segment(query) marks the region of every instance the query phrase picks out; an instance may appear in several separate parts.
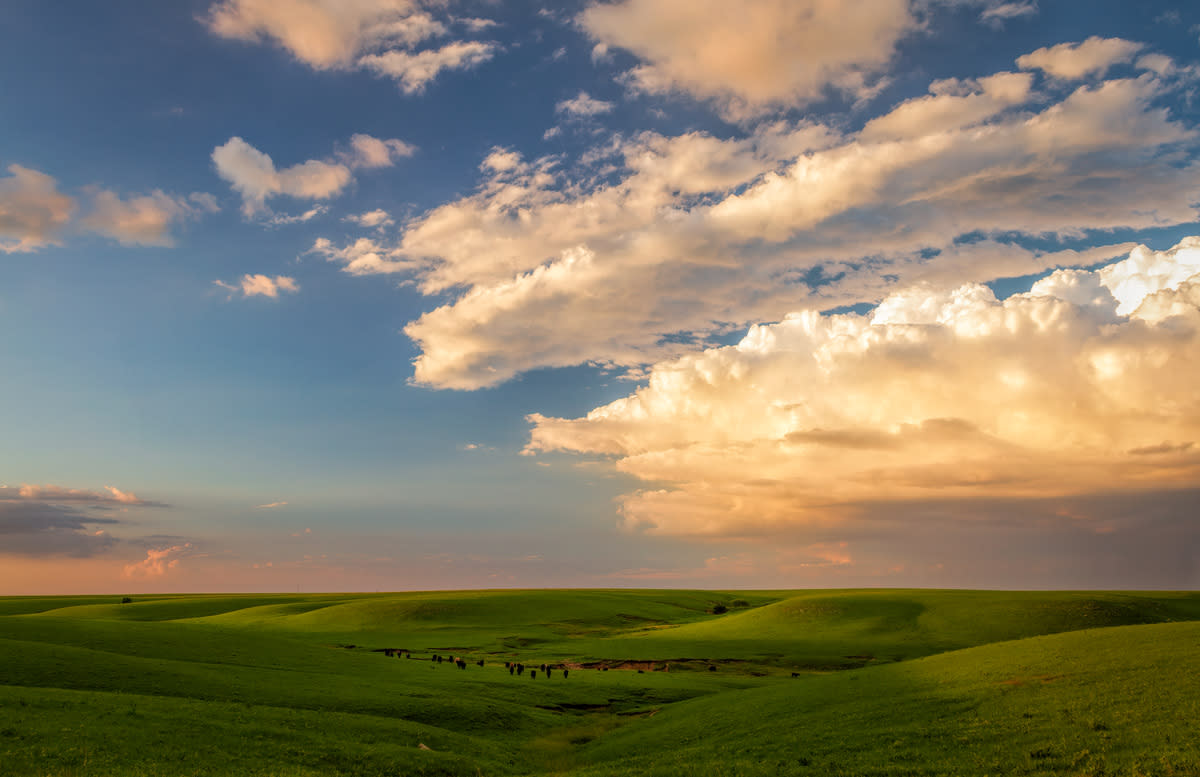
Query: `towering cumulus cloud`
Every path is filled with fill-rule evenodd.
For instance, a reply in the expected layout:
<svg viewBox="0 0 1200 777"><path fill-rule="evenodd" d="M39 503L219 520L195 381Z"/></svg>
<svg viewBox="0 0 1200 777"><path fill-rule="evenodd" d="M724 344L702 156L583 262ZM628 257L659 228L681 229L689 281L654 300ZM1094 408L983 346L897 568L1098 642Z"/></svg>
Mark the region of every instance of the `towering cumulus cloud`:
<svg viewBox="0 0 1200 777"><path fill-rule="evenodd" d="M613 457L618 469L654 485L624 496L621 509L626 526L664 534L726 534L825 524L869 505L977 498L1035 497L1190 487L1200 481L1200 398L1194 379L1200 372L1200 238L1188 238L1167 252L1136 248L1126 259L1094 271L1064 270L1049 275L1026 292L999 301L987 287L971 284L948 289L923 284L892 294L869 313L828 315L802 310L778 323L753 327L742 342L654 365L646 387L574 420L534 415L529 452L564 451Z"/></svg>

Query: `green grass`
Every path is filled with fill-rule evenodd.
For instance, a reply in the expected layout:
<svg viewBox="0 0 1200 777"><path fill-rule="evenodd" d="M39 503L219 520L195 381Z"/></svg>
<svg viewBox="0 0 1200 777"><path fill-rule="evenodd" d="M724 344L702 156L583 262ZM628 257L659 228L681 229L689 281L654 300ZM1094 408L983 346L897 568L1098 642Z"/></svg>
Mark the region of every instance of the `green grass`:
<svg viewBox="0 0 1200 777"><path fill-rule="evenodd" d="M1187 593L1009 592L863 590L806 592L595 591L510 591L251 596L155 596L120 605L120 597L0 598L0 775L67 775L728 774L1200 774L1192 722L1200 717L1200 595ZM508 675L505 660L641 666L660 671L573 669L568 679ZM463 670L427 660L433 651L486 662ZM385 657L384 647L411 649L414 659ZM710 614L717 602L732 606L725 615Z"/></svg>
<svg viewBox="0 0 1200 777"><path fill-rule="evenodd" d="M1173 623L1088 630L988 645L901 663L820 676L680 703L635 727L627 727L586 748L578 758L594 765L578 773L591 775L718 774L761 775L781 773L887 775L904 774L1200 774L1200 743L1195 734L1200 714L1200 664L1195 657L1200 641L1200 623ZM655 752L654 743L671 742L673 747Z"/></svg>

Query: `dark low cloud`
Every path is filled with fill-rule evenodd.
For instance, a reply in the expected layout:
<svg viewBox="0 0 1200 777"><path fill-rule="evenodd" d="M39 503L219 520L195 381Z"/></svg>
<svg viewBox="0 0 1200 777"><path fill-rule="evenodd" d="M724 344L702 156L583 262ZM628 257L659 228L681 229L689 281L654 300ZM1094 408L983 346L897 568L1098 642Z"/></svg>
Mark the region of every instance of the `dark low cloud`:
<svg viewBox="0 0 1200 777"><path fill-rule="evenodd" d="M878 501L828 506L812 524L752 527L739 533L695 540L691 551L706 558L746 560L744 574L724 574L720 569L697 569L695 561L670 570L680 585L710 586L731 583L754 588L858 587L862 586L1019 589L1194 590L1200 582L1200 488L1088 493L1055 498L1010 498L909 501ZM642 535L642 542L656 542L654 535Z"/></svg>
<svg viewBox="0 0 1200 777"><path fill-rule="evenodd" d="M142 499L135 494L110 485L99 491L50 485L24 484L18 487L0 486L0 554L28 556L62 555L79 558L92 556L105 552L121 541L107 533L106 528L124 523L116 516L132 508L166 508L165 503Z"/></svg>
<svg viewBox="0 0 1200 777"><path fill-rule="evenodd" d="M35 556L64 555L74 557L88 557L104 552L118 542L101 527L116 525L120 521L92 511L83 512L76 508L34 501L0 501L0 552L13 555Z"/></svg>
<svg viewBox="0 0 1200 777"><path fill-rule="evenodd" d="M845 568L847 576L873 569L893 569L895 574L874 584L960 587L1112 589L1194 589L1200 582L1200 488L1112 493L1095 493L1048 499L949 500L924 502L859 504L840 524L804 534L802 542L845 540L859 568ZM855 584L870 584L870 579L860 579Z"/></svg>

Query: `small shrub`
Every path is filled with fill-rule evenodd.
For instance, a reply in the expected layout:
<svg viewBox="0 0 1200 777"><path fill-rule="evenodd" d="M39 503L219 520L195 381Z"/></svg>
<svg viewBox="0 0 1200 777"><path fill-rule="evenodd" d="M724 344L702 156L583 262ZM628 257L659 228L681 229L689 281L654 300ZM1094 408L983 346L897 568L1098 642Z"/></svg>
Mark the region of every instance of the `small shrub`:
<svg viewBox="0 0 1200 777"><path fill-rule="evenodd" d="M746 600L740 599L735 599L731 604L732 607L737 608L745 608L750 606Z"/></svg>
<svg viewBox="0 0 1200 777"><path fill-rule="evenodd" d="M717 615L727 613L728 609L726 605L719 603L714 605L711 611L712 613Z"/></svg>
<svg viewBox="0 0 1200 777"><path fill-rule="evenodd" d="M132 603L132 599L129 597L123 597L121 601L122 604L125 604Z"/></svg>

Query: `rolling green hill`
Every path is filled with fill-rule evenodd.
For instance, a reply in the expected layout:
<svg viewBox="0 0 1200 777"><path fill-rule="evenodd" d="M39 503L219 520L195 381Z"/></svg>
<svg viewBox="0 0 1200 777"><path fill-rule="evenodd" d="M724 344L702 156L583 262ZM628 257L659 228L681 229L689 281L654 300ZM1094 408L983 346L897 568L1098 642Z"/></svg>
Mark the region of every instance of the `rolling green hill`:
<svg viewBox="0 0 1200 777"><path fill-rule="evenodd" d="M794 592L606 591L503 591L376 594L139 597L126 605L117 597L0 599L0 775L791 774L1200 774L1191 723L1200 709L1200 595L1192 593L1028 592L863 590ZM505 661L558 665L553 678L509 675ZM467 668L429 660L433 654L461 656ZM387 657L383 648L410 650L413 657Z"/></svg>

